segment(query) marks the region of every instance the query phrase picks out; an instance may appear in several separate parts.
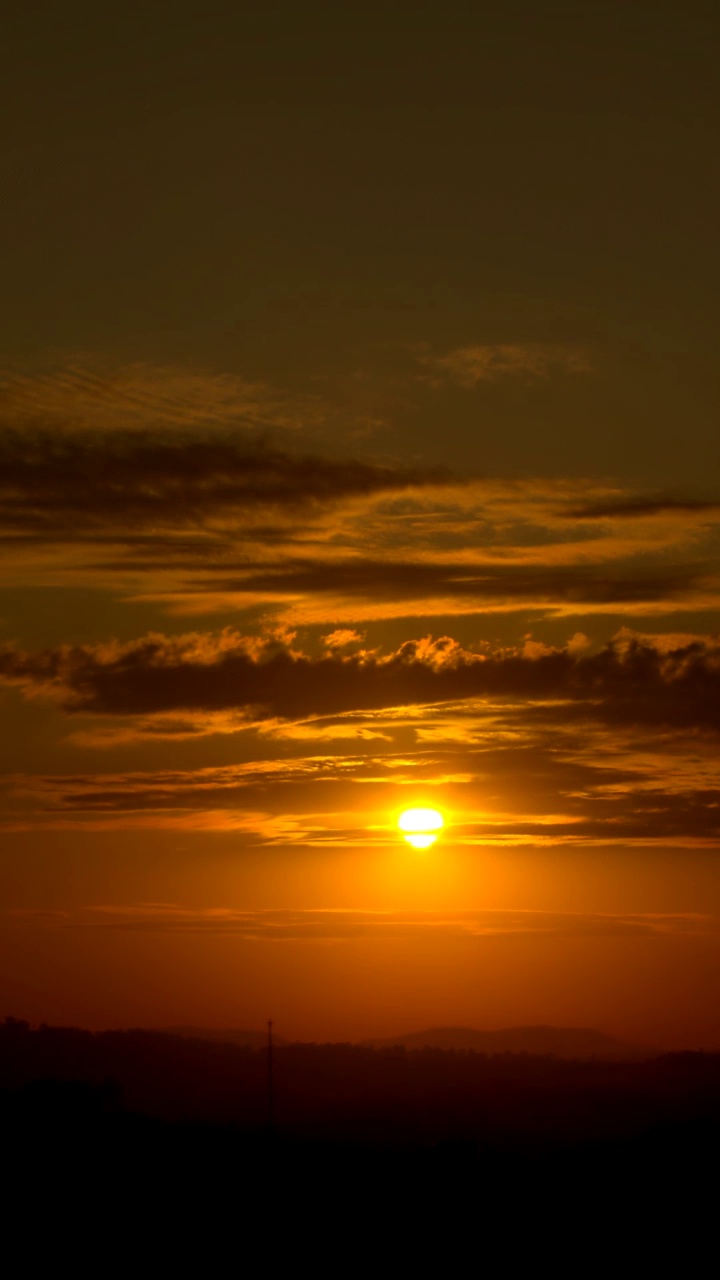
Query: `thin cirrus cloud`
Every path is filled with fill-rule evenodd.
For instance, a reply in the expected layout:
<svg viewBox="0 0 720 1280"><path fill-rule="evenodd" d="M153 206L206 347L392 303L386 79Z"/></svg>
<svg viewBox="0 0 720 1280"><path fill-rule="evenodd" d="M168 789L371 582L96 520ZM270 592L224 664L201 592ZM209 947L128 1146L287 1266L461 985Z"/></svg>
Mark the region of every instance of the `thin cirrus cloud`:
<svg viewBox="0 0 720 1280"><path fill-rule="evenodd" d="M0 418L23 428L43 422L56 428L71 425L97 431L164 427L189 431L217 427L308 430L320 432L337 418L338 409L331 396L305 392L288 392L261 380L247 378L238 373L138 362L112 367L79 357L51 370L27 372L15 369L0 370ZM531 342L469 343L439 355L419 351L415 359L425 371L420 380L435 386L448 380L470 387L484 381L504 377L544 378L557 372L584 373L592 367L587 353L576 344ZM347 403L343 407L344 429L353 429Z"/></svg>
<svg viewBox="0 0 720 1280"><path fill-rule="evenodd" d="M22 827L22 810L44 826L92 825L175 828L184 814L189 828L243 830L248 843L320 846L383 846L397 842L393 823L382 817L397 807L402 791L437 788L453 814L452 841L455 845L512 844L674 844L715 845L720 834L720 797L714 751L709 743L704 767L698 767L699 744L671 740L638 754L638 738L615 744L614 752L597 736L585 758L575 758L575 743L568 732L527 735L523 744L512 738L503 745L474 746L445 745L376 754L255 760L244 764L207 769L61 775L36 778L16 777L10 781L5 826Z"/></svg>
<svg viewBox="0 0 720 1280"><path fill-rule="evenodd" d="M580 635L560 650L529 640L518 650L471 652L451 640L409 642L384 657L368 652L312 658L277 640L264 644L225 632L218 636L150 637L141 645L116 645L13 656L5 675L31 697L50 695L89 728L74 736L79 746L107 746L166 735L166 740L222 732L235 733L246 762L222 767L112 772L83 773L10 778L2 808L5 830L140 828L236 831L247 846L358 847L395 844L396 835L386 816L408 796L436 789L453 812L452 841L459 845L683 845L714 848L720 838L720 790L717 766L719 652L711 637L634 635L626 630L596 653ZM195 710L181 713L174 703L191 701ZM344 739L341 752L327 750L332 739Z"/></svg>
<svg viewBox="0 0 720 1280"><path fill-rule="evenodd" d="M535 608L564 615L599 612L652 613L707 607L719 603L718 586L699 564L624 566L612 572L602 565L524 565L463 561L455 563L357 557L336 561L289 558L279 565L245 564L241 573L228 578L218 573L210 586L206 579L189 578L174 599L192 613L194 597L198 597L198 610L207 591L230 600L276 599L285 605L292 622L330 620L341 607L352 620L484 610L502 612Z"/></svg>
<svg viewBox="0 0 720 1280"><path fill-rule="evenodd" d="M441 355L419 354L418 361L426 372L420 377L430 385L438 387L447 382L454 383L466 389L472 389L485 382L506 378L544 379L556 373L582 374L590 372L593 367L587 352L574 344L532 342L507 342L503 343L476 343L455 348Z"/></svg>
<svg viewBox="0 0 720 1280"><path fill-rule="evenodd" d="M149 421L139 429L114 426L111 417L102 430L90 429L71 415L56 424L39 416L34 422L19 424L12 419L0 431L0 534L6 539L69 544L92 536L132 547L142 535L162 552L168 536L197 531L236 534L247 523L260 542L270 532L257 529L264 510L272 527L284 510L293 518L343 510L334 524L319 527L320 536L351 547L367 546L368 538L379 546L434 547L451 555L469 547L500 557L538 543L547 556L553 544L584 543L584 555L620 532L646 551L678 540L680 517L694 533L720 520L720 504L704 499L636 493L615 485L579 479L509 480L454 475L442 468L324 454L261 441L255 433L221 429L209 419L208 430L161 432ZM299 534L293 529L284 534L291 543ZM360 510L345 506L360 501Z"/></svg>
<svg viewBox="0 0 720 1280"><path fill-rule="evenodd" d="M48 810L73 808L90 811L154 810L215 808L221 806L246 810L273 797L275 806L296 813L317 813L352 808L360 787L365 798L381 806L388 788L415 784L439 786L459 801L476 787L479 779L507 804L516 776L523 775L523 791L511 798L516 814L534 813L550 785L555 793L569 797L613 790L618 794L638 778L638 773L615 763L575 762L549 752L540 744L518 746L514 744L500 748L446 747L379 754L301 757L290 759L261 758L241 764L195 770L157 770L153 772L59 775L30 779L18 777L14 784L18 795L34 795ZM577 812L578 804L568 804Z"/></svg>
<svg viewBox="0 0 720 1280"><path fill-rule="evenodd" d="M227 908L188 909L171 903L142 903L125 907L99 906L70 911L6 911L4 923L56 929L110 929L137 931L221 934L263 943L296 941L339 942L361 939L395 939L419 937L425 942L517 935L542 935L572 937L629 937L717 935L720 925L715 917L699 913L595 913L503 910L467 911L416 911L333 909L279 910L242 910Z"/></svg>
<svg viewBox="0 0 720 1280"><path fill-rule="evenodd" d="M236 374L153 365L138 362L112 369L78 362L46 373L25 374L17 371L6 371L0 380L0 414L4 421L28 429L42 422L56 429L72 427L104 432L126 429L168 428L193 431L216 427L293 429L322 426L328 409L318 396L285 394L263 382L250 380Z"/></svg>
<svg viewBox="0 0 720 1280"><path fill-rule="evenodd" d="M291 453L223 435L193 438L122 432L94 433L73 431L54 434L47 429L27 431L7 430L0 434L0 528L5 538L69 543L87 533L95 537L104 530L118 538L117 524L123 524L122 542L128 537L124 522L132 519L135 528L187 530L247 509L289 510L294 514L317 505L334 505L344 499L450 481L439 468L403 468L357 461Z"/></svg>
<svg viewBox="0 0 720 1280"><path fill-rule="evenodd" d="M334 622L338 631L372 618L536 609L562 614L621 611L638 614L716 608L719 600L715 564L720 505L709 501L638 494L613 484L584 481L515 481L454 476L438 468L306 453L260 443L246 433L107 429L50 428L46 425L6 428L0 434L0 539L8 554L1 559L0 579L4 585L44 584L111 587L172 613L199 614L253 607L265 616L281 614L289 625Z"/></svg>
<svg viewBox="0 0 720 1280"><path fill-rule="evenodd" d="M641 495L623 498L618 496L613 500L591 500L574 508L569 508L564 514L567 519L587 520L618 519L628 520L653 518L660 516L684 521L695 518L709 518L716 523L720 509L720 502L713 500L696 498L692 500L677 498L670 495Z"/></svg>

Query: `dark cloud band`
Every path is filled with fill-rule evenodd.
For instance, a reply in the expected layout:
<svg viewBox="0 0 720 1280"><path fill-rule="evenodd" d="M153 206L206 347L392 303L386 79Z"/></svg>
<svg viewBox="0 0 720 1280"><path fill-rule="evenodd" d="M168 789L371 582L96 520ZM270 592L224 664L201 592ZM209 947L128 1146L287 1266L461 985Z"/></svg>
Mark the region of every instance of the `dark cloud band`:
<svg viewBox="0 0 720 1280"><path fill-rule="evenodd" d="M109 530L132 520L132 533L145 526L189 529L227 512L241 519L249 510L278 509L295 513L318 506L333 505L345 498L453 481L439 469L404 469L357 461L290 453L217 434L193 439L129 431L95 432L0 431L0 532L65 542L89 529Z"/></svg>
<svg viewBox="0 0 720 1280"><path fill-rule="evenodd" d="M449 639L407 642L387 657L368 654L311 658L279 643L259 645L227 634L170 638L158 635L124 645L66 648L32 654L8 648L0 654L0 678L56 695L68 711L114 716L133 716L182 711L245 710L255 718L298 718L306 716L498 697L537 703L560 699L583 704L588 715L626 723L651 723L720 729L720 643L711 639L694 641L669 650L644 638L622 636L595 654L539 647L513 652L477 653L462 649Z"/></svg>

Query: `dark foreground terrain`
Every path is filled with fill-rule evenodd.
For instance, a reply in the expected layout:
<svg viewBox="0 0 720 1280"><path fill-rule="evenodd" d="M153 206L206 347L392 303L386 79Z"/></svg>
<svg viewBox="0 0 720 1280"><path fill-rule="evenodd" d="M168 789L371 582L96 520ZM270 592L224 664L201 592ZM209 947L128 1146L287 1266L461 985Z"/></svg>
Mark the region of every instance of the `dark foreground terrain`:
<svg viewBox="0 0 720 1280"><path fill-rule="evenodd" d="M466 1051L299 1044L278 1046L273 1054L273 1118L269 1124L267 1054L261 1049L145 1031L92 1033L7 1021L0 1025L0 1093L6 1230L35 1257L42 1251L74 1257L76 1274L111 1269L128 1252L146 1268L201 1259L203 1268L241 1271L290 1263L332 1274L370 1265L383 1273L428 1264L514 1274L528 1267L591 1276L599 1267L646 1272L650 1259L677 1260L685 1272L705 1274L699 1257L716 1234L720 1127L720 1054L671 1054L644 1061L577 1061L517 1054L488 1056Z"/></svg>

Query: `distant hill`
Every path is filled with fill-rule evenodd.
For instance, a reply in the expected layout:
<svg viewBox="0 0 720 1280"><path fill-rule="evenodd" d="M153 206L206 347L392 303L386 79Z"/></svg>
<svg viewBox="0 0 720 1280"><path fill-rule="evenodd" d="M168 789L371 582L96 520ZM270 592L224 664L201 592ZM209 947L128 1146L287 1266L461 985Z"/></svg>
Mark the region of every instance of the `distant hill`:
<svg viewBox="0 0 720 1280"><path fill-rule="evenodd" d="M512 1053L580 1060L598 1059L605 1060L639 1061L657 1056L657 1049L624 1042L592 1028L557 1027L540 1025L508 1028L490 1031L461 1027L439 1027L387 1038L375 1038L362 1041L364 1047L383 1048L399 1046L411 1049L432 1048L453 1051L469 1051L489 1055ZM181 1026L162 1029L162 1033L184 1039L239 1046L257 1049L264 1048L267 1042L266 1031L237 1028L207 1028ZM273 1033L274 1045L283 1046L293 1042Z"/></svg>
<svg viewBox="0 0 720 1280"><path fill-rule="evenodd" d="M197 1040L215 1043L237 1045L255 1049L264 1047L267 1043L267 1031L261 1031L236 1028L230 1029L203 1028L188 1026L181 1026L158 1029L164 1034L185 1039ZM290 1042L273 1032L273 1044L278 1045L285 1045Z"/></svg>
<svg viewBox="0 0 720 1280"><path fill-rule="evenodd" d="M389 1038L366 1040L365 1045L377 1048L400 1046L410 1049L433 1048L458 1051L462 1050L491 1055L510 1053L561 1057L569 1059L640 1060L656 1056L657 1051L618 1040L594 1029L544 1026L529 1026L487 1031L461 1027L439 1027Z"/></svg>

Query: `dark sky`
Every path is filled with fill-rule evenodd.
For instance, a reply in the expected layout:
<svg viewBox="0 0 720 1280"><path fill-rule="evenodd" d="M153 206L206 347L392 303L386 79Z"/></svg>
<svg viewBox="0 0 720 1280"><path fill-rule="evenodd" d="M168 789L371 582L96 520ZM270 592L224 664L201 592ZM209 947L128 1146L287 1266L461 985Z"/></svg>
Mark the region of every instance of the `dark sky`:
<svg viewBox="0 0 720 1280"><path fill-rule="evenodd" d="M261 1022L271 1009L292 1034L378 1034L431 1023L583 1022L672 1044L720 1043L713 991L720 969L717 871L720 715L718 413L718 9L712 4L296 5L72 3L18 5L4 24L0 93L4 96L0 430L0 674L4 921L0 995L11 1013L89 1023ZM445 814L446 833L424 860L397 841L396 816L407 805L431 802Z"/></svg>

